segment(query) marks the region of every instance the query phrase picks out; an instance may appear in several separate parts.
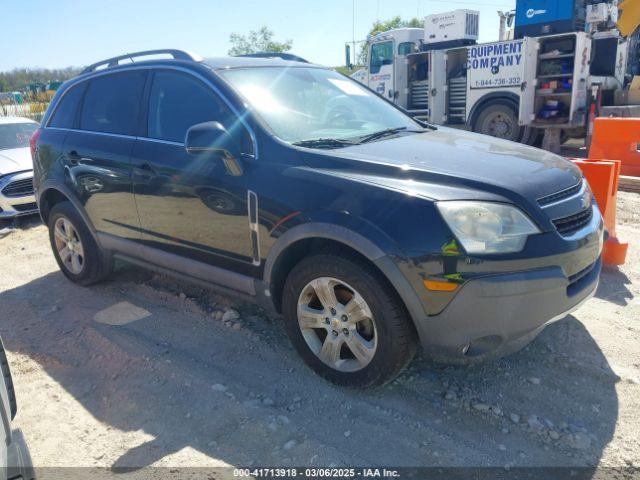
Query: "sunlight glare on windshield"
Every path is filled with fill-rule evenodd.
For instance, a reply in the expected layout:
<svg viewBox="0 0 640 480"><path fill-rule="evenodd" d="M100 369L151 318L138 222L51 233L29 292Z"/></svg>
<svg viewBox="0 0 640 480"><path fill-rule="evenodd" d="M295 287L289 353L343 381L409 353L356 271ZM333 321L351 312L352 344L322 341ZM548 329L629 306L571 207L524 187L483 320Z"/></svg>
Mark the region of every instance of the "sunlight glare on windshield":
<svg viewBox="0 0 640 480"><path fill-rule="evenodd" d="M255 108L261 111L276 114L285 113L288 109L280 103L278 99L272 95L270 91L258 85L252 84L244 84L238 88L242 94Z"/></svg>

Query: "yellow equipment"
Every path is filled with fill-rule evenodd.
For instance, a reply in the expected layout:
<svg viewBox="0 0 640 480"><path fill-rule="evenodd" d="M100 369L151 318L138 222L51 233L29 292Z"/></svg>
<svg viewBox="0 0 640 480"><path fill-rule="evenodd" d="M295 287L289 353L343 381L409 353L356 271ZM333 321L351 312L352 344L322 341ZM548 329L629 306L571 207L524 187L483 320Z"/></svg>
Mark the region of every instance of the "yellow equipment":
<svg viewBox="0 0 640 480"><path fill-rule="evenodd" d="M619 4L620 16L617 25L620 32L623 37L627 37L633 33L640 25L640 0L624 0Z"/></svg>

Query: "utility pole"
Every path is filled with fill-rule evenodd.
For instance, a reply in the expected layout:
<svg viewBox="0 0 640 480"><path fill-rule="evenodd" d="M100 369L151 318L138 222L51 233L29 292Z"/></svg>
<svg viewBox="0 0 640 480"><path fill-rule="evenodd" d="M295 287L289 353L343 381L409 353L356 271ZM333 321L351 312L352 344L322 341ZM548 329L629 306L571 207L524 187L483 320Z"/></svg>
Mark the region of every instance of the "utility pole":
<svg viewBox="0 0 640 480"><path fill-rule="evenodd" d="M352 51L351 56L352 54L353 59L350 63L354 65L356 64L356 50L355 29L355 0L352 0Z"/></svg>
<svg viewBox="0 0 640 480"><path fill-rule="evenodd" d="M506 36L506 26L507 16L504 12L500 11L498 11L499 19L500 17L499 30L499 41L504 41Z"/></svg>

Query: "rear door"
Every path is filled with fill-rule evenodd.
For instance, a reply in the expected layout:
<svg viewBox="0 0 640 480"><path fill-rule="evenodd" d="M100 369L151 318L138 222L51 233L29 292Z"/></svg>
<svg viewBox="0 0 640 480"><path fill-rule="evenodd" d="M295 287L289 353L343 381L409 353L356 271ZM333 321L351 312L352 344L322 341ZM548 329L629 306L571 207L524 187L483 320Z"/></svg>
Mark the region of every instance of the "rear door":
<svg viewBox="0 0 640 480"><path fill-rule="evenodd" d="M538 56L540 48L539 42L537 38L525 38L523 42L523 50L524 54L522 68L523 75L521 81L521 86L519 116L519 125L529 125L536 121L536 91L539 82L537 78L538 62Z"/></svg>
<svg viewBox="0 0 640 480"><path fill-rule="evenodd" d="M147 74L146 70L132 70L124 72L105 73L90 80L86 88L76 128L69 131L65 140L62 160L76 191L97 231L128 239L138 239L140 226L133 194L131 178L131 155L139 123L140 107Z"/></svg>
<svg viewBox="0 0 640 480"><path fill-rule="evenodd" d="M587 33L583 32L578 32L575 39L576 43L573 79L573 86L571 99L570 118L570 123L577 125L584 125L586 120L588 105L587 91L591 56L592 42Z"/></svg>
<svg viewBox="0 0 640 480"><path fill-rule="evenodd" d="M447 93L446 64L446 52L441 50L437 51L429 51L429 109L430 121L440 125L445 123L445 117Z"/></svg>
<svg viewBox="0 0 640 480"><path fill-rule="evenodd" d="M235 137L244 154L252 154L252 142L241 122L218 94L208 84L190 73L167 69L159 69L153 73L150 86L145 127L135 146L132 158L134 187L143 235L142 241L149 246L214 265L245 272L251 271L256 257L253 246L248 215L248 193L245 174L230 171L220 159L213 156L187 154L184 144L187 129L196 124L209 121L219 121Z"/></svg>

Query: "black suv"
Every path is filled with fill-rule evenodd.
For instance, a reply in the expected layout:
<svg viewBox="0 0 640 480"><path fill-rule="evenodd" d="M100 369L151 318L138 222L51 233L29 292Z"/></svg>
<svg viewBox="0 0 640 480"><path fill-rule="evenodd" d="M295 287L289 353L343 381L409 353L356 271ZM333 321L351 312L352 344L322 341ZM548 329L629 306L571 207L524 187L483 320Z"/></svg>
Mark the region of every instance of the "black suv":
<svg viewBox="0 0 640 480"><path fill-rule="evenodd" d="M380 384L392 378L410 361L418 341L432 358L448 362L471 362L507 354L525 345L551 321L560 319L594 294L599 277L603 230L601 215L579 170L566 160L543 151L484 136L419 123L376 94L328 68L278 59L236 58L202 60L182 51L166 50L117 57L92 66L59 89L32 141L36 193L43 221L49 226L52 249L63 273L74 282L88 286L111 273L114 257L220 287L282 312L289 337L305 361L317 372L337 384L359 386ZM144 60L144 55L165 53L173 58Z"/></svg>

